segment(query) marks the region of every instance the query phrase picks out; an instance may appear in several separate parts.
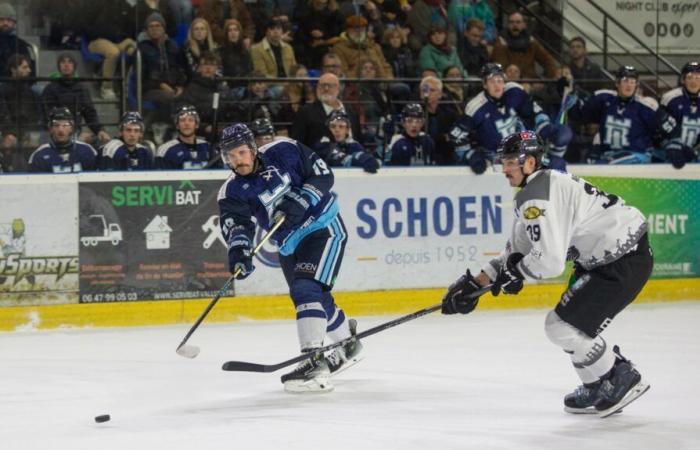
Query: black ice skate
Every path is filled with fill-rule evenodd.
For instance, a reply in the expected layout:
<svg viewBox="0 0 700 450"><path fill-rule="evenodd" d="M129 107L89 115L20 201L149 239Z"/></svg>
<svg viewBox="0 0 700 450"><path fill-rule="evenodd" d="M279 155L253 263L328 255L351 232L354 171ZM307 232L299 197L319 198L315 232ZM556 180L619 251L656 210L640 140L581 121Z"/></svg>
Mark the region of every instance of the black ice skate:
<svg viewBox="0 0 700 450"><path fill-rule="evenodd" d="M325 359L322 354L315 354L314 356L301 362L294 370L286 374L282 375L281 380L284 385L285 391L295 393L318 392L328 392L332 391L334 387L330 381L330 371ZM313 349L308 352L316 351Z"/></svg>
<svg viewBox="0 0 700 450"><path fill-rule="evenodd" d="M566 395L564 401L565 406L564 410L569 413L576 414L597 414L598 412L595 406L599 399L599 395L598 392L602 383L598 381L590 384L584 384L577 387L574 392Z"/></svg>
<svg viewBox="0 0 700 450"><path fill-rule="evenodd" d="M361 342L357 340L350 340L347 344L335 349L326 356L326 361L331 374L334 375L352 366L363 359L363 346ZM357 325L356 320L350 319L348 323L350 330L352 336L356 336L356 329Z"/></svg>
<svg viewBox="0 0 700 450"><path fill-rule="evenodd" d="M641 396L651 387L642 380L641 374L636 370L631 362L620 354L618 345L612 349L616 354L616 361L611 373L606 379L602 380L598 393L599 399L595 406L601 418L607 417L617 412Z"/></svg>

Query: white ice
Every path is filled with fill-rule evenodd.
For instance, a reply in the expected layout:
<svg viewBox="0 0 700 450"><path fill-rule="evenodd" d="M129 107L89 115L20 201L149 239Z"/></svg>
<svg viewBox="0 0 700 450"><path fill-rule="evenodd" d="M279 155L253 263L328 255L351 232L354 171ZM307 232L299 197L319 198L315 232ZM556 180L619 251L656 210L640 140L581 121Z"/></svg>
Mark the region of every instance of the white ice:
<svg viewBox="0 0 700 450"><path fill-rule="evenodd" d="M216 325L204 323L189 341L203 350L196 360L183 359L173 351L190 326L17 332L0 334L0 450L45 449L168 449L464 449L700 449L700 319L700 302L630 306L604 333L609 343L617 343L651 384L651 390L622 413L607 419L570 415L562 411L562 397L578 383L567 356L549 342L543 332L544 310L496 312L477 311L467 316L431 316L411 321L366 339L366 360L335 378L335 392L323 395L294 395L283 392L278 373L269 374L229 373L220 370L221 363L228 359L275 363L297 354L294 322L257 322ZM363 330L391 318L359 318ZM92 418L101 414L111 414L110 422L97 425Z"/></svg>

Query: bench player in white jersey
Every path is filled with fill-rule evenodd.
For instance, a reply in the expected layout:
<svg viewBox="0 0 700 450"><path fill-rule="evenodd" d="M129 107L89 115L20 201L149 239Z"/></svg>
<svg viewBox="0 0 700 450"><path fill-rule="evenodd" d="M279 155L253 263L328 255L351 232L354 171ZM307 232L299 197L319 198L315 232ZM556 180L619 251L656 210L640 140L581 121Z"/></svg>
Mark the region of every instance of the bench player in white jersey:
<svg viewBox="0 0 700 450"><path fill-rule="evenodd" d="M649 388L631 362L621 355L618 348L607 343L600 334L615 316L636 298L651 274L653 259L647 236L647 223L640 211L625 204L620 197L603 192L576 176L542 168L543 143L532 130L506 136L498 149L497 156L503 165L503 171L511 186L522 188L515 196L515 219L512 234L502 254L484 266L475 278L469 271L450 286L443 300L443 314L470 313L476 306L478 299L470 299L468 295L493 282L492 293L518 294L524 282L556 277L564 271L566 259L573 260L575 269L569 286L557 305L545 318L545 331L550 340L569 354L575 370L584 385L564 397L565 411L573 413L599 413L603 418L616 412L644 393Z"/></svg>

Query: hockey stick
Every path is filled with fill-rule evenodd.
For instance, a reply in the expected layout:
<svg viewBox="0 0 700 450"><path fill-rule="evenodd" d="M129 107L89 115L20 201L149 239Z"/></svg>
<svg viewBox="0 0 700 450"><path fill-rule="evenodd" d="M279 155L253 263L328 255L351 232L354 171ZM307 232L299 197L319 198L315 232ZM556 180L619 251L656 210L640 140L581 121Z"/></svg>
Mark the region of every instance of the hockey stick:
<svg viewBox="0 0 700 450"><path fill-rule="evenodd" d="M227 371L259 372L268 373L273 372L296 363L300 362L344 345L353 340L361 339L437 311L442 308L442 302L371 328L348 338L320 348L313 352L305 353L276 364L262 364L238 361L228 361L223 364L222 370ZM471 295L471 298L477 298L491 289L493 285L490 284L483 287Z"/></svg>
<svg viewBox="0 0 700 450"><path fill-rule="evenodd" d="M199 347L191 345L186 345L186 343L191 336L221 297L229 288L234 279L239 275L241 269L237 268L222 287L216 294L194 324L190 329L182 341L176 349L176 353L181 356L192 359L196 357L200 352ZM251 257L255 256L262 247L285 221L285 217L281 215L274 224L272 228L263 236L261 240L252 252Z"/></svg>

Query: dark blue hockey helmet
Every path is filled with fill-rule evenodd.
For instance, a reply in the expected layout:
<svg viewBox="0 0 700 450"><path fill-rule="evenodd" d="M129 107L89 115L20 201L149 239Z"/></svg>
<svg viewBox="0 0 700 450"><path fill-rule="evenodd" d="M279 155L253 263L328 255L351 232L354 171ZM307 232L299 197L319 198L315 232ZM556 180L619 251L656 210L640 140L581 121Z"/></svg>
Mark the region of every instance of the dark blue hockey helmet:
<svg viewBox="0 0 700 450"><path fill-rule="evenodd" d="M350 126L350 119L346 112L341 110L333 110L328 116L326 120L326 126L328 127L334 122L338 121L342 121L346 123L349 128Z"/></svg>
<svg viewBox="0 0 700 450"><path fill-rule="evenodd" d="M538 136L536 132L529 130L513 133L502 140L497 149L496 155L498 160L501 161L504 159L517 158L520 165L522 165L528 155L535 157L537 161L537 167L541 166L542 157L544 154L545 148L542 139Z"/></svg>
<svg viewBox="0 0 700 450"><path fill-rule="evenodd" d="M140 113L136 111L127 111L122 117L119 125L121 131L125 125L130 124L134 124L138 125L143 132L145 128L144 121Z"/></svg>
<svg viewBox="0 0 700 450"><path fill-rule="evenodd" d="M59 107L54 107L49 111L48 116L49 122L49 126L53 125L55 121L69 121L73 125L75 121L74 115L68 107L62 106L57 106Z"/></svg>
<svg viewBox="0 0 700 450"><path fill-rule="evenodd" d="M688 61L690 62L686 62L682 68L681 73L682 76L685 76L686 74L695 72L696 73L700 72L700 64L696 61Z"/></svg>
<svg viewBox="0 0 700 450"><path fill-rule="evenodd" d="M410 118L424 119L425 115L423 107L418 103L410 103L405 105L401 112L401 121L403 122L405 119Z"/></svg>
<svg viewBox="0 0 700 450"><path fill-rule="evenodd" d="M615 75L616 83L623 79L627 78L631 78L637 80L639 79L639 73L635 67L628 65L620 66L616 72L615 71Z"/></svg>
<svg viewBox="0 0 700 450"><path fill-rule="evenodd" d="M275 130L274 126L269 118L265 117L261 117L254 120L250 125L250 129L255 137L268 136L275 136Z"/></svg>
<svg viewBox="0 0 700 450"><path fill-rule="evenodd" d="M190 115L194 117L198 126L200 122L200 118L198 113L196 109L193 105L189 104L182 104L176 108L173 118L174 124L177 125L181 117L188 115Z"/></svg>
<svg viewBox="0 0 700 450"><path fill-rule="evenodd" d="M504 70L501 64L495 63L487 63L481 68L480 75L483 81L485 81L490 78L495 76L499 76L506 80L506 75Z"/></svg>
<svg viewBox="0 0 700 450"><path fill-rule="evenodd" d="M233 170L234 168L228 158L228 151L244 145L248 146L252 153L255 159L258 149L255 141L255 137L253 133L247 125L243 123L236 123L225 128L220 132L219 147L219 151L224 162L226 164Z"/></svg>

